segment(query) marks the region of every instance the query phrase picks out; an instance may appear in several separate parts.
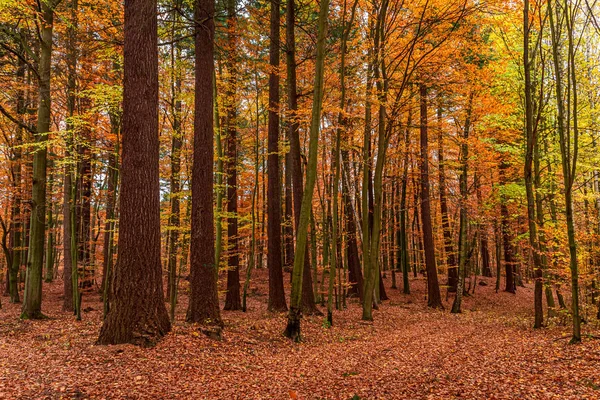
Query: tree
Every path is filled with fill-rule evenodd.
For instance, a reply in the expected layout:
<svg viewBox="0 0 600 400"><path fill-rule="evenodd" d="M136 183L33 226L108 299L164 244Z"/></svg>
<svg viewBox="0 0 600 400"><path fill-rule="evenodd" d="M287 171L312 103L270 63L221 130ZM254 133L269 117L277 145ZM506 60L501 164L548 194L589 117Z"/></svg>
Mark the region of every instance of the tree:
<svg viewBox="0 0 600 400"><path fill-rule="evenodd" d="M25 290L21 318L26 319L39 319L44 317L41 311L42 295L42 279L45 237L46 209L47 141L51 125L51 91L50 93L52 44L54 9L56 5L53 1L39 3L39 17L40 33L39 38L40 52L38 70L39 96L38 97L37 126L35 138L36 146L33 162L32 207L32 215L30 227L30 245L28 258Z"/></svg>
<svg viewBox="0 0 600 400"><path fill-rule="evenodd" d="M123 105L122 130L123 136L122 151L120 211L120 228L118 242L118 260L114 271L110 309L103 323L98 340L99 344L131 343L144 346L152 345L170 331L171 327L164 301L160 252L160 233L158 111L158 79L157 12L156 0L125 0Z"/></svg>
<svg viewBox="0 0 600 400"><path fill-rule="evenodd" d="M429 188L429 163L428 140L428 114L427 89L426 85L422 83L419 87L420 99L420 142L421 156L420 160L421 210L421 215L423 230L423 237L426 269L427 275L428 299L428 306L432 308L443 308L439 287L436 262L435 257L435 245L433 237Z"/></svg>
<svg viewBox="0 0 600 400"><path fill-rule="evenodd" d="M194 7L194 17L197 22L194 28L196 57L195 64L195 97L193 161L192 174L192 193L190 271L190 299L186 317L186 321L218 326L222 326L217 289L217 279L218 267L215 263L215 249L213 199L213 172L214 154L213 101L214 57L214 25L215 5L213 0L196 0Z"/></svg>
<svg viewBox="0 0 600 400"><path fill-rule="evenodd" d="M316 65L310 131L310 140L306 184L303 194L300 217L298 225L296 242L294 266L292 274L292 289L287 326L284 332L285 336L298 342L301 338L300 320L302 310L301 306L303 274L308 234L308 229L312 206L312 200L317 174L318 145L323 97L325 50L325 41L327 30L327 19L329 8L329 0L325 0L320 3L317 27Z"/></svg>
<svg viewBox="0 0 600 400"><path fill-rule="evenodd" d="M280 6L278 1L270 0L270 40L269 57L271 69L269 75L269 105L268 128L268 196L268 225L267 230L268 244L267 267L269 271L269 293L268 310L276 312L286 311L287 307L283 285L282 251L281 236L281 192L279 150L279 82L280 12Z"/></svg>

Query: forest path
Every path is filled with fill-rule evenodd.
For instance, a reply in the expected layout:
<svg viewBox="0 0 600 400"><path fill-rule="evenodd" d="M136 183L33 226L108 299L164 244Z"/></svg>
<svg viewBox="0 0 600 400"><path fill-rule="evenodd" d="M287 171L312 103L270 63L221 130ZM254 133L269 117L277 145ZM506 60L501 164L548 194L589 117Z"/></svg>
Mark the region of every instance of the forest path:
<svg viewBox="0 0 600 400"><path fill-rule="evenodd" d="M334 327L325 328L322 317L305 317L302 327L304 341L297 345L281 336L285 323L285 314L275 315L265 312L266 274L264 270L257 273L253 284L256 294L249 298L249 312L222 312L226 324L223 341L213 341L183 322L186 298L182 297L174 330L152 350L126 346L94 346L101 321L101 304L97 295L85 296L83 307L92 307L80 323L60 310L61 283L46 284L44 310L51 318L43 321L21 321L17 319L19 306L5 303L0 313L0 398L47 399L75 398L140 399L198 398L205 399L284 399L296 396L300 399L348 399L355 395L363 399L552 399L600 399L600 341L586 338L580 346L567 345L568 326L555 325L537 332L532 329L532 287L519 288L518 294L495 293L491 278L488 286L477 286L475 296L466 297L462 315L450 315L451 298L446 302L444 311L426 309L423 278L412 279L410 296L388 288L389 299L374 314L374 323L360 322L361 310L355 299L350 299L347 310L334 312ZM584 334L598 333L598 322L584 325Z"/></svg>

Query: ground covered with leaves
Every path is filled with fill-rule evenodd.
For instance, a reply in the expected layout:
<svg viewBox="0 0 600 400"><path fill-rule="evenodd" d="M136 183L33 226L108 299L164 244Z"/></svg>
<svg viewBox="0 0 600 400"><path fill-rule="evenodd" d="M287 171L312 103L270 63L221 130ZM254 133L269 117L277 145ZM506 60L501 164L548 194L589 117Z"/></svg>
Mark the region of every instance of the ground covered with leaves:
<svg viewBox="0 0 600 400"><path fill-rule="evenodd" d="M488 286L477 286L475 294L465 299L463 314L449 314L452 297L446 300L446 311L427 310L423 277L411 280L412 295L404 295L387 284L389 299L374 313L374 323L361 322L361 306L351 298L346 310L334 312L334 326L328 327L321 315L303 318L303 343L292 343L281 335L286 323L285 314L276 315L266 312L266 271L257 271L247 312L222 312L226 327L221 341L208 338L197 327L184 323L185 295L182 299L173 331L150 350L129 345L109 346L94 345L102 320L102 306L98 295L85 295L83 307L87 309L80 323L61 311L61 281L44 286L44 311L50 318L40 321L19 321L19 305L8 304L5 298L0 313L0 398L47 399L77 398L110 399L200 398L205 399L463 399L596 399L600 398L600 341L592 337L599 332L597 321L590 321L584 328L584 342L579 345L568 345L569 329L567 316L557 318L542 330L532 330L533 291L531 286L520 288L517 294L495 293L492 281Z"/></svg>

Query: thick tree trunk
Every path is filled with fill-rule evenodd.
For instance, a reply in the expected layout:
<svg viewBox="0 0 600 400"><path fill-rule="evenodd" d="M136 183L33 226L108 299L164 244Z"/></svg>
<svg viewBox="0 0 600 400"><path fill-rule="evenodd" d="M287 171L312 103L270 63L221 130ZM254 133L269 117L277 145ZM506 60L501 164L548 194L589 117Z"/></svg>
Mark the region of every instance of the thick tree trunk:
<svg viewBox="0 0 600 400"><path fill-rule="evenodd" d="M157 0L125 0L124 49L123 135L122 170L120 205L120 224L118 244L118 259L114 274L110 309L103 323L98 340L99 344L131 343L145 346L152 345L170 330L171 326L164 302L161 262L159 184L158 95Z"/></svg>
<svg viewBox="0 0 600 400"><path fill-rule="evenodd" d="M214 45L215 28L214 24L215 8L214 0L196 0L194 8L195 21L203 21L195 27L195 49L196 53L195 70L195 92L204 94L195 98L194 132L192 180L191 240L190 261L190 296L186 319L187 321L219 326L223 325L220 316L217 282L218 267L215 263L214 213L213 208L214 119L213 113Z"/></svg>

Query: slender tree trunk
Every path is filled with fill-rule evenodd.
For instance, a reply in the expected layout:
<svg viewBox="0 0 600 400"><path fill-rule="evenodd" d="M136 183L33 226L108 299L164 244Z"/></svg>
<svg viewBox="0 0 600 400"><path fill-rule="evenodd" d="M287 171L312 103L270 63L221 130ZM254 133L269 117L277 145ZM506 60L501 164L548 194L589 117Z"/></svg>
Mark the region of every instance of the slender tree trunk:
<svg viewBox="0 0 600 400"><path fill-rule="evenodd" d="M535 313L534 324L534 328L541 328L543 325L543 305L542 301L543 289L543 275L535 214L535 204L533 184L533 155L537 140L537 130L534 126L534 107L532 95L531 68L531 61L529 51L529 38L530 32L529 9L529 0L525 0L523 8L523 17L524 39L523 55L525 86L525 119L526 151L524 167L524 172L527 201L527 210L529 234L529 242L531 250L535 280L534 299L534 309Z"/></svg>
<svg viewBox="0 0 600 400"><path fill-rule="evenodd" d="M279 66L280 44L280 3L275 0L270 1L270 64L271 70L269 74L269 103L268 136L268 222L267 230L268 244L267 264L269 271L269 288L268 307L269 311L280 312L287 310L283 281L281 231L281 189L279 155L279 104L280 100L279 91Z"/></svg>
<svg viewBox="0 0 600 400"><path fill-rule="evenodd" d="M239 250L238 223L237 166L237 99L236 95L238 74L236 62L237 48L237 29L236 0L228 0L227 4L228 22L228 39L229 51L227 92L226 96L227 146L227 195L228 255L227 290L224 310L240 310L242 307L240 293Z"/></svg>
<svg viewBox="0 0 600 400"><path fill-rule="evenodd" d="M420 92L420 135L421 161L420 165L421 201L421 210L426 269L427 275L428 299L428 306L432 308L443 308L438 282L437 271L435 256L435 247L432 228L429 187L429 159L428 144L427 89L424 83L419 86Z"/></svg>
<svg viewBox="0 0 600 400"><path fill-rule="evenodd" d="M460 153L460 175L459 179L460 195L460 216L459 249L459 261L458 280L455 299L451 311L453 313L461 313L461 306L465 282L465 276L469 255L467 239L468 219L468 211L467 207L468 195L468 154L469 148L468 141L471 124L471 114L473 100L474 96L472 91L469 96L469 100L466 119L461 140Z"/></svg>
<svg viewBox="0 0 600 400"><path fill-rule="evenodd" d="M164 302L161 261L159 183L158 94L157 6L155 0L125 0L124 55L123 127L122 178L120 204L120 224L118 244L118 259L114 274L110 309L101 328L98 344L132 343L145 346L152 345L170 330L171 326Z"/></svg>
<svg viewBox="0 0 600 400"><path fill-rule="evenodd" d="M364 298L363 287L364 283L362 271L359 258L356 223L353 205L352 206L349 184L349 178L347 177L348 165L348 155L346 150L342 150L342 158L344 166L342 174L342 187L347 240L346 253L349 278L349 284L348 293L358 294L361 303Z"/></svg>
<svg viewBox="0 0 600 400"><path fill-rule="evenodd" d="M44 252L46 212L46 187L47 141L51 125L51 94L50 90L51 72L52 39L53 31L54 5L52 1L39 3L40 19L39 23L40 29L40 54L38 67L39 77L39 91L37 117L37 125L35 141L38 146L33 157L32 211L29 244L29 252L27 260L27 270L23 305L21 319L35 319L44 318L41 311L42 297L42 275Z"/></svg>
<svg viewBox="0 0 600 400"><path fill-rule="evenodd" d="M558 27L555 23L555 11L552 6L552 1L548 0L549 18L551 32L554 67L557 110L557 126L562 164L567 228L567 234L569 246L571 277L572 303L573 333L571 343L581 342L579 307L579 296L578 267L572 197L573 186L576 170L578 148L577 89L575 53L573 33L573 20L574 14L570 4L566 0L562 6L557 5L556 9L559 21L563 19L567 28L568 48L568 62L567 91L572 102L568 102L566 111L563 94L563 74L559 52L560 47ZM571 138L571 122L573 127L573 138Z"/></svg>
<svg viewBox="0 0 600 400"><path fill-rule="evenodd" d="M323 99L325 46L325 42L327 30L327 19L329 7L329 0L323 0L320 4L318 23L318 34L317 39L315 77L310 132L310 139L308 163L306 171L307 175L306 184L302 200L300 218L298 225L293 273L290 307L287 326L284 333L285 336L299 342L301 332L300 327L302 292L302 285L304 274L304 266L308 234L308 229L312 206L312 200L317 174L318 142L321 118L321 112Z"/></svg>
<svg viewBox="0 0 600 400"><path fill-rule="evenodd" d="M506 196L502 195L500 203L501 225L501 236L504 258L506 279L505 292L516 293L515 272L515 263L513 257L513 249L509 216ZM505 172L508 167L507 161L502 160L499 169L500 179L502 184L506 184Z"/></svg>
<svg viewBox="0 0 600 400"><path fill-rule="evenodd" d="M177 299L177 283L178 255L180 244L180 206L181 186L180 182L181 176L181 151L183 143L183 134L181 126L181 112L182 108L181 91L181 75L180 70L177 64L180 58L180 51L178 45L172 45L171 50L171 100L172 126L171 153L170 202L169 228L168 253L168 286L167 295L169 299L170 307L170 318L173 322L175 318L175 310ZM175 27L173 27L173 37L175 40ZM173 17L177 20L177 15Z"/></svg>
<svg viewBox="0 0 600 400"><path fill-rule="evenodd" d="M13 152L12 175L13 197L11 213L10 241L11 253L11 262L8 266L8 291L10 295L10 303L20 303L18 279L18 273L20 269L22 258L21 244L23 235L23 225L21 204L22 202L22 153L21 146L23 142L23 129L17 125L16 130ZM25 93L23 89L19 89L17 96L16 109L19 120L21 121L26 111L25 104ZM25 79L25 61L19 60L16 75L18 81L24 83Z"/></svg>
<svg viewBox="0 0 600 400"><path fill-rule="evenodd" d="M117 139L114 150L110 151L108 156L107 187L106 214L106 219L104 231L103 266L103 275L102 286L104 306L105 317L109 310L113 266L114 252L114 240L116 228L116 222L117 216L115 210L118 186L118 167L119 145ZM119 137L120 131L120 116L113 115L111 118L111 129L117 138ZM64 242L66 245L66 237Z"/></svg>
<svg viewBox="0 0 600 400"><path fill-rule="evenodd" d="M456 292L458 281L458 267L454 250L452 234L448 213L448 209L446 193L446 179L445 170L443 130L440 125L438 139L438 156L439 166L438 170L440 206L444 244L444 248L448 270L448 281L447 283L449 292ZM438 109L438 123L441 124L442 116L441 105Z"/></svg>

